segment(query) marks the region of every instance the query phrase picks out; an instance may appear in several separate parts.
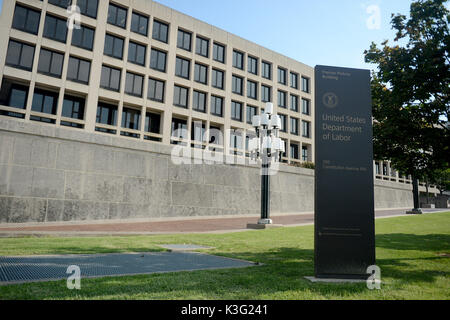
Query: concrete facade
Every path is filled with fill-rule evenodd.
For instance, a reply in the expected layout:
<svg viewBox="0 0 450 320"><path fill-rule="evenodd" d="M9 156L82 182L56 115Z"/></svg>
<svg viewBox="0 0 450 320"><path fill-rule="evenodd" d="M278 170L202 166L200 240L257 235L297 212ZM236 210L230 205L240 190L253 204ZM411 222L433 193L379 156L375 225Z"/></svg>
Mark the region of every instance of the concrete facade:
<svg viewBox="0 0 450 320"><path fill-rule="evenodd" d="M26 124L18 120L0 119L0 223L47 222L128 219L148 219L202 216L249 215L260 216L260 176L258 167L251 165L202 164L194 165L175 165L171 159L172 146L136 141L132 143L120 137L109 137L34 123ZM278 173L271 178L271 205L273 215L307 212L313 212L314 194L314 170L281 165ZM375 181L375 204L377 209L390 208L410 208L412 201L412 185L381 181Z"/></svg>
<svg viewBox="0 0 450 320"><path fill-rule="evenodd" d="M72 44L74 30L68 30L65 43L44 36L48 15L67 21L69 15L65 8L52 4L47 0L4 0L0 21L0 81L2 93L0 107L0 223L69 221L238 215L260 215L260 178L258 166L247 164L245 138L254 131L247 119L247 106L255 107L259 115L265 106L262 96L263 85L269 88L276 112L286 118L285 132L279 132L286 144L286 152L282 160L290 165L314 161L314 89L313 68L150 0L99 0L96 18L81 15L81 25L95 31L92 49L84 49ZM313 211L314 191L314 170L282 165L277 175L273 176L271 188L272 214L286 214ZM389 164L377 162L374 172L376 208L409 208L412 202L411 181L390 169ZM238 165L215 164L177 165L170 158L175 143L218 150L227 156L239 154ZM173 137L172 119L185 120L188 132L193 131L193 122L202 122L206 129L218 127L225 136L219 144L211 143L208 131L203 142ZM6 63L11 40L33 47L34 53L29 70ZM13 27L17 6L39 13L39 24L35 34ZM62 55L61 75L56 77L38 71L41 50L48 50ZM73 57L91 62L88 84L69 80L69 60ZM33 107L35 94L41 90L52 92L57 98L54 112L36 111ZM119 91L101 88L102 66L110 66L121 70ZM25 87L27 94L22 109L7 101L3 83ZM82 99L86 105L80 118L64 116L63 109L66 96ZM123 42L122 59L104 54L106 34L121 38ZM113 125L102 124L97 115L99 102L116 106L117 116ZM107 22L110 3L126 10L126 25L122 28ZM127 71L143 77L141 96L134 96L126 93ZM146 48L145 62L142 66L129 61L129 45L131 41ZM148 98L150 78L165 82L162 102ZM146 36L130 30L135 12L148 18L148 32ZM166 52L166 67L164 71L151 69L151 50ZM188 88L188 105L185 109L175 105L174 86ZM176 57L190 61L190 76L186 78L176 76ZM154 40L153 31L158 21L168 26L168 41ZM158 114L160 118L159 132L150 132L146 124L146 113ZM178 30L191 33L191 47L188 51L178 47ZM201 113L193 108L195 91L206 94L206 111ZM127 116L125 110L134 110L139 116L139 125L132 129L121 118ZM213 95L223 99L222 117L212 114L210 104ZM207 67L207 83L201 83L195 80L195 63ZM196 53L196 38L208 40L208 53L206 57ZM223 89L212 85L212 70L223 71ZM237 147L230 144L229 130L239 130L243 138ZM213 58L214 43L223 45L225 60L220 62ZM242 103L241 121L232 118L232 102ZM233 79L236 75L242 79L242 94L233 93ZM242 68L234 67L232 54L236 51L242 54ZM257 98L249 97L247 90L251 81L256 84ZM270 64L270 78L262 75L263 62ZM298 97L297 111L291 108L291 97ZM297 133L292 132L291 119L297 120ZM278 69L285 71L285 82L280 81ZM308 112L303 112L302 100L309 102ZM284 93L286 101L283 108L278 92ZM291 153L290 144L298 147L296 157ZM303 134L304 123L309 123L309 134ZM250 62L256 61L256 72L251 72ZM292 81L291 74L297 76L296 86ZM98 132L99 129L114 131L110 133ZM304 89L303 78L310 84ZM72 0L75 6L83 0ZM68 128L67 123L78 126Z"/></svg>
<svg viewBox="0 0 450 320"><path fill-rule="evenodd" d="M5 79L28 87L28 95L25 108L20 109L0 104L0 113L11 113L22 116L25 123L33 122L39 117L53 122L56 127L69 123L80 126L79 130L108 136L97 129L112 130L114 135L132 134L139 137L123 137L127 139L145 141L150 138L166 145L173 143L191 143L186 139L179 141L172 136L172 118L186 121L188 133L193 129L193 121L200 121L207 128L219 128L224 136L221 146L227 154L245 153L245 135L253 130L246 116L247 106L255 107L259 115L265 106L262 96L262 86L267 86L271 92L270 101L274 103L275 110L286 117L286 132L281 132L280 136L286 142L287 150L283 162L314 162L314 91L313 68L155 2L151 0L131 0L99 1L96 19L81 14L81 25L96 30L92 50L87 50L72 44L73 32L69 29L64 43L44 37L44 28L48 14L66 20L69 15L64 8L51 4L46 0L14 0L4 1L0 21L0 82ZM31 72L5 64L10 40L16 40L35 47ZM39 29L36 35L12 27L16 5L32 9L40 13ZM38 71L41 49L51 50L64 55L61 77L53 77ZM33 111L33 94L37 89L51 90L59 95L55 114ZM85 84L68 80L69 57L82 58L91 63L89 83ZM66 94L82 98L86 105L82 119L67 118L62 115L63 101ZM120 90L112 91L101 87L102 66L114 67L121 71ZM100 124L97 118L97 107L99 103L107 103L116 107L118 114L114 125ZM122 59L111 57L104 53L106 34L118 37L124 41ZM110 3L127 10L126 27L122 28L107 22ZM142 91L140 97L125 93L127 71L143 77ZM130 41L146 47L146 56L144 66L129 62L129 45ZM131 31L132 13L138 13L148 18L148 32L146 36ZM148 95L150 78L165 82L163 101L149 100ZM159 50L167 54L165 72L150 68L151 50ZM139 127L131 129L122 123L124 108L140 112ZM180 86L188 89L188 108L174 106L174 86ZM168 42L155 40L152 36L155 21L168 25ZM159 132L149 132L145 126L147 112L158 114L161 120ZM191 47L190 51L178 48L177 38L179 29L191 33ZM187 79L175 75L177 57L188 60L190 74ZM206 94L206 112L201 112L194 110L194 90ZM207 84L194 81L194 64L200 64L207 67ZM223 113L221 117L210 113L211 96L223 98ZM208 40L208 57L196 54L196 37ZM230 145L228 130L239 130L244 140L236 148ZM213 43L221 44L225 49L225 63L213 59ZM224 73L224 87L220 89L212 85L213 68ZM232 101L242 104L241 121L232 119L231 108ZM242 78L242 95L232 92L233 75ZM243 53L243 63L242 70L233 66L233 51ZM257 98L249 98L247 90L248 80L256 83ZM248 71L248 57L256 58L257 64L257 74ZM262 77L262 62L269 62L271 70L270 78ZM277 75L278 67L286 71L286 84L280 83ZM298 98L298 111L292 110L290 104L291 95ZM279 107L278 91L286 95L285 107ZM297 134L291 134L291 118L298 121ZM302 100L309 101L309 113L302 113ZM301 129L305 121L309 124L309 136L304 136ZM291 72L298 77L296 88L292 85L290 77ZM302 78L307 79L309 84L307 91L302 89ZM290 152L291 143L299 149L295 157ZM207 148L206 143L193 142ZM73 0L72 4L77 6L77 1ZM306 152L303 158L302 147Z"/></svg>

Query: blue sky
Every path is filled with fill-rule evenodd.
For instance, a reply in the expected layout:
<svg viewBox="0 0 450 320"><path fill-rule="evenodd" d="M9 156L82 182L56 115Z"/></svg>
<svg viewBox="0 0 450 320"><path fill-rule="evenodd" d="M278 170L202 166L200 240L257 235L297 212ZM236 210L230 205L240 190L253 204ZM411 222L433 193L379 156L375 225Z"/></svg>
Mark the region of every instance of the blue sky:
<svg viewBox="0 0 450 320"><path fill-rule="evenodd" d="M391 13L408 13L411 0L365 0L361 1L353 0L156 0L163 4L251 41L314 67L318 64L360 68L373 69L373 66L364 63L363 51L369 47L372 40L379 44L385 39L392 39L394 34L390 25ZM380 15L380 23L379 28L372 29L367 26L367 20L372 16L365 11L371 6L378 6ZM0 0L1 5L4 0Z"/></svg>
<svg viewBox="0 0 450 320"><path fill-rule="evenodd" d="M156 1L251 41L314 67L319 64L370 69L375 67L364 63L363 51L369 47L372 40L378 44L387 39L393 40L394 34L390 24L391 13L397 13L408 14L411 0L367 0L361 1L351 0L200 0L156 0ZM369 6L378 6L380 15L379 29L367 27L367 20L373 16L366 11Z"/></svg>

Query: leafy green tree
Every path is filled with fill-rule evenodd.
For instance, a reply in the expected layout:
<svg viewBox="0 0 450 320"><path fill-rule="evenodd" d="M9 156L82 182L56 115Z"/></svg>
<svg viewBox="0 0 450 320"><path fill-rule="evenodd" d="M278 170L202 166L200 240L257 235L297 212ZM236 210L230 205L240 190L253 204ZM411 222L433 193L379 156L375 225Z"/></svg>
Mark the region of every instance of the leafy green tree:
<svg viewBox="0 0 450 320"><path fill-rule="evenodd" d="M436 185L436 187L440 192L441 196L445 191L450 191L450 169L445 169L447 170L438 170L433 173L430 177L430 183Z"/></svg>
<svg viewBox="0 0 450 320"><path fill-rule="evenodd" d="M391 24L396 33L393 46L389 45L388 41L384 41L380 49L374 42L365 53L365 62L377 64L378 68L372 74L372 87L374 126L374 156L381 160L389 160L396 169L405 174L411 174L415 183L415 208L418 208L418 193L417 180L422 178L437 170L448 169L450 154L449 148L450 142L448 123L450 99L450 39L449 30L450 14L445 5L446 0L418 0L411 4L409 18L402 14L392 15Z"/></svg>

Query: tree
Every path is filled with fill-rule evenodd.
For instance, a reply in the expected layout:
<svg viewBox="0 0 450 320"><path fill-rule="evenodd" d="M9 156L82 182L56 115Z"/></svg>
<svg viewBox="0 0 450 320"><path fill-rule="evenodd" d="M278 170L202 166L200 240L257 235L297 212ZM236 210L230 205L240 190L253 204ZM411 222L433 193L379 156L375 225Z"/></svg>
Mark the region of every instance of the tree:
<svg viewBox="0 0 450 320"><path fill-rule="evenodd" d="M372 87L374 130L374 154L377 159L390 161L395 168L404 174L411 174L415 183L415 208L418 208L418 191L417 180L429 176L437 170L444 170L449 167L450 151L449 152L450 139L448 126L450 98L450 40L449 29L450 15L444 4L447 0L418 0L411 4L409 18L402 14L392 15L391 26L397 31L393 46L384 41L380 50L374 42L365 53L365 62L377 64L379 69L372 72Z"/></svg>
<svg viewBox="0 0 450 320"><path fill-rule="evenodd" d="M446 191L450 191L450 169L445 169L447 170L438 170L433 173L430 177L430 182L435 185L438 190L439 190L441 195Z"/></svg>

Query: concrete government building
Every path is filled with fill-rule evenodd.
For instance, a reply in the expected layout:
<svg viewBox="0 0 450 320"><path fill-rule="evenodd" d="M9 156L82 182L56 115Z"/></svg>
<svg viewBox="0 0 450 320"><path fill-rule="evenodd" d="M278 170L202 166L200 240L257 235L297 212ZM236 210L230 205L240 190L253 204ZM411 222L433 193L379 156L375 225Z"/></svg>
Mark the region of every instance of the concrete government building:
<svg viewBox="0 0 450 320"><path fill-rule="evenodd" d="M314 171L292 165L314 161L314 68L306 65L150 0L5 0L3 4L0 24L0 223L182 217L221 215L259 215L259 172L257 166L246 164L231 165L217 164L176 165L171 160L171 151L174 145L182 145L247 158L247 141L252 135L251 117L262 112L266 102L272 102L282 120L281 137L285 142L286 150L279 173L272 179L272 207L275 215L313 211ZM412 204L411 184L409 179L390 169L389 164L376 162L375 200L377 208L409 208ZM71 5L79 6L79 16L67 9ZM80 27L68 28L68 20L80 23ZM180 135L178 129L185 129L188 134Z"/></svg>

